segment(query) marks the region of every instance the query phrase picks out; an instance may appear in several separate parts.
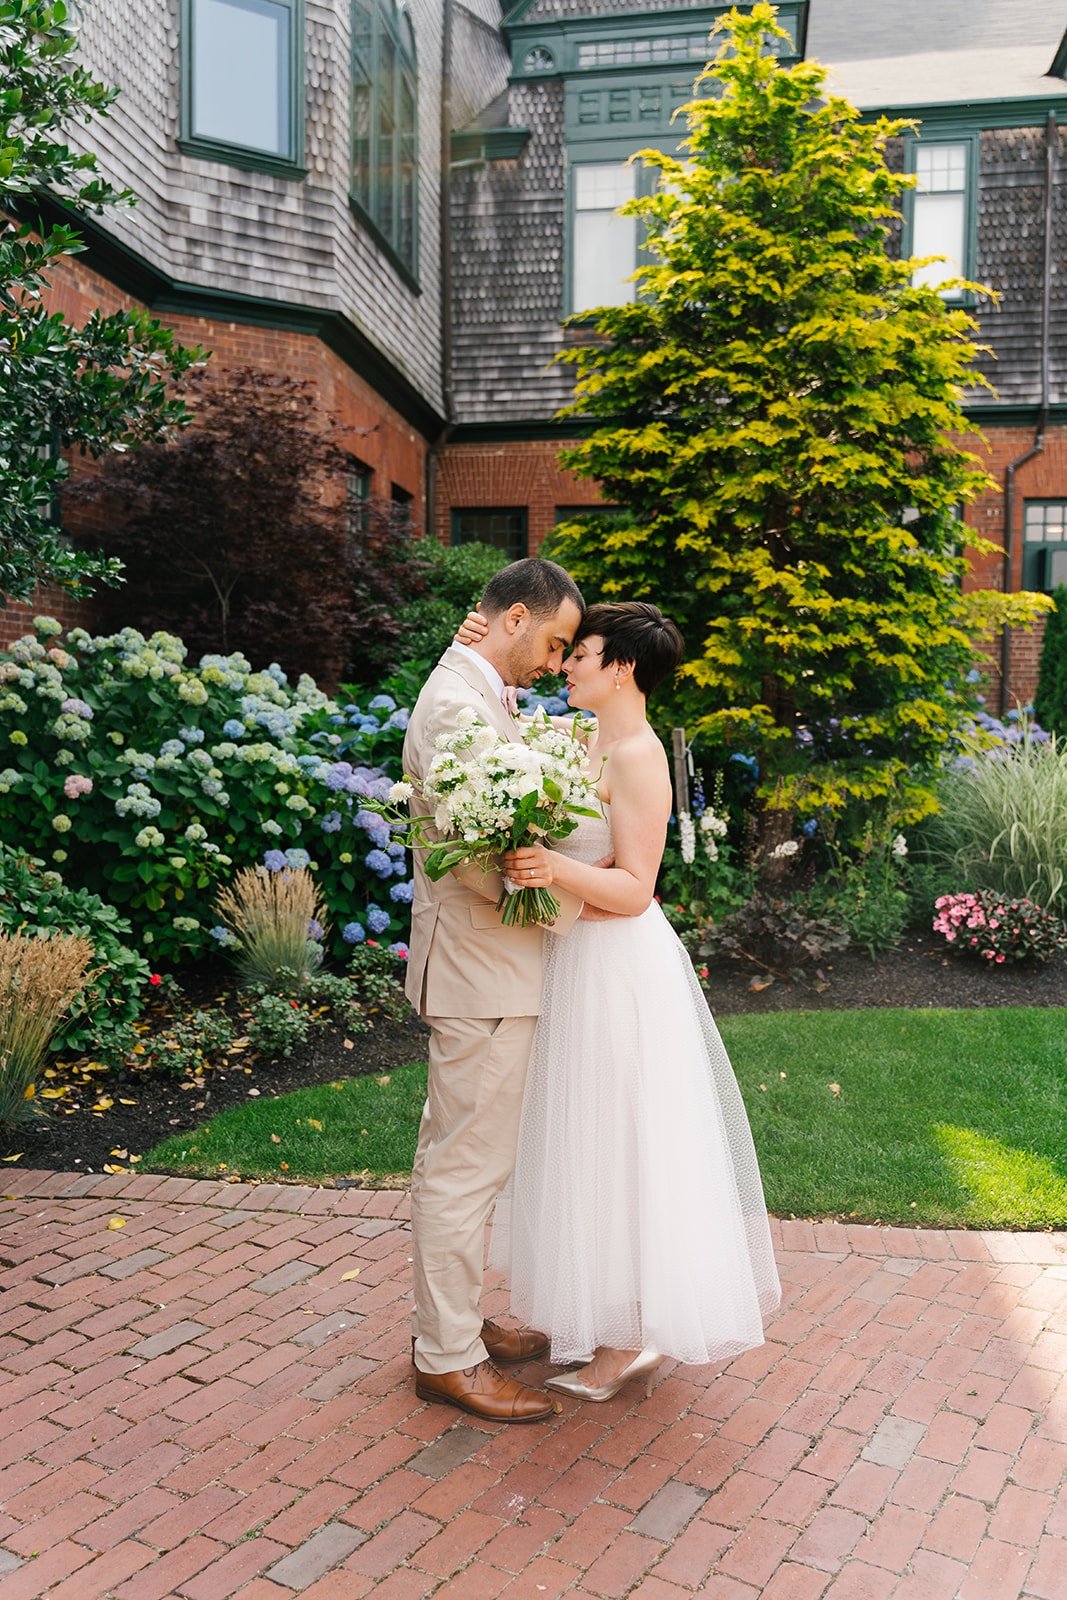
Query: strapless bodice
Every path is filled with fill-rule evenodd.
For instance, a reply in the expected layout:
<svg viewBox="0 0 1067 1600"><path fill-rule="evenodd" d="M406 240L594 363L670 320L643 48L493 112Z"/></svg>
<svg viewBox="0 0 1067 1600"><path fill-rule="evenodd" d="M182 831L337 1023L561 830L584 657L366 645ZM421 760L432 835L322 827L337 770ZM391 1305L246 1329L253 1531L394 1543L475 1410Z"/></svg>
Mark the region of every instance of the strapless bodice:
<svg viewBox="0 0 1067 1600"><path fill-rule="evenodd" d="M555 842L553 848L572 859L591 865L612 851L612 837L610 821L610 809L606 802L601 802L604 816L580 817L576 828L567 838Z"/></svg>

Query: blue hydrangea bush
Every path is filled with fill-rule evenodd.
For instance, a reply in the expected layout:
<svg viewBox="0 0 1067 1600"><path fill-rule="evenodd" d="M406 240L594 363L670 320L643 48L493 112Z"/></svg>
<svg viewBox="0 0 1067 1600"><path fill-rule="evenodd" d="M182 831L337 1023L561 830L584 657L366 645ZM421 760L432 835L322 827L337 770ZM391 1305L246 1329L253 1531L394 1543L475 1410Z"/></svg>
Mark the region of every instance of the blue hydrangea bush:
<svg viewBox="0 0 1067 1600"><path fill-rule="evenodd" d="M294 686L277 665L255 673L245 657L208 655L192 665L179 638L160 632L147 638L132 628L97 638L40 616L34 631L0 654L0 838L61 871L67 885L96 893L130 920L143 953L153 965L202 956L227 940L211 908L218 890L240 866L310 867L321 890L339 954L367 939L402 947L413 890L409 862L381 816L363 802L382 799L398 777L407 710L386 693L339 705L303 675Z"/></svg>

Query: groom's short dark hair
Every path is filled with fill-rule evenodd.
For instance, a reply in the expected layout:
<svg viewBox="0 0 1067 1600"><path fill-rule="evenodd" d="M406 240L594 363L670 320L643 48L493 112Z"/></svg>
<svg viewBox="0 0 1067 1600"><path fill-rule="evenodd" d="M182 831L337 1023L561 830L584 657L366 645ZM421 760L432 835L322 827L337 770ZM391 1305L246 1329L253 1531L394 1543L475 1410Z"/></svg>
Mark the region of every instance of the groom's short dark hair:
<svg viewBox="0 0 1067 1600"><path fill-rule="evenodd" d="M542 618L553 615L565 601L570 600L583 612L585 605L581 592L565 569L551 560L539 558L525 558L502 568L489 582L482 597L481 610L487 615L497 615L520 603L526 606L533 617Z"/></svg>

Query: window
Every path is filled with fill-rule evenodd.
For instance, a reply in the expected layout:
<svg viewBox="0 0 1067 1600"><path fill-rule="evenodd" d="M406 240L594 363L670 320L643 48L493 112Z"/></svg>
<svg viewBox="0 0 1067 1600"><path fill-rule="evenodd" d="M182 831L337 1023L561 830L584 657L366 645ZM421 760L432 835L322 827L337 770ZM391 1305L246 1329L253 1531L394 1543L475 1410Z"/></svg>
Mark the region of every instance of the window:
<svg viewBox="0 0 1067 1600"><path fill-rule="evenodd" d="M907 253L914 256L936 255L946 258L916 269L912 283L937 287L950 277L970 277L973 273L971 176L974 158L974 143L969 139L942 142L910 141L910 165L918 182L908 198L910 225ZM948 298L961 298L960 290L947 288L941 291Z"/></svg>
<svg viewBox="0 0 1067 1600"><path fill-rule="evenodd" d="M636 267L637 219L617 215L617 208L635 195L635 168L623 163L579 163L573 167L573 206L570 311L581 312L603 305L618 305L634 300L635 284L625 281Z"/></svg>
<svg viewBox="0 0 1067 1600"><path fill-rule="evenodd" d="M412 275L415 271L417 250L417 70L414 36L406 9L399 9L395 0L352 0L352 114L351 199L382 241Z"/></svg>
<svg viewBox="0 0 1067 1600"><path fill-rule="evenodd" d="M453 546L478 542L504 550L513 561L528 556L528 522L526 507L501 509L453 509L451 522Z"/></svg>
<svg viewBox="0 0 1067 1600"><path fill-rule="evenodd" d="M1049 592L1061 584L1067 584L1067 500L1046 501L1039 500L1025 502L1024 528L1023 588Z"/></svg>
<svg viewBox="0 0 1067 1600"><path fill-rule="evenodd" d="M369 532L373 477L372 469L353 455L350 460L346 489L349 532L354 535L362 535Z"/></svg>
<svg viewBox="0 0 1067 1600"><path fill-rule="evenodd" d="M414 512L414 495L396 483L391 483L391 500L393 507L394 525L398 528L411 529Z"/></svg>
<svg viewBox="0 0 1067 1600"><path fill-rule="evenodd" d="M295 168L301 158L303 88L303 0L183 0L183 149L232 163L277 171Z"/></svg>

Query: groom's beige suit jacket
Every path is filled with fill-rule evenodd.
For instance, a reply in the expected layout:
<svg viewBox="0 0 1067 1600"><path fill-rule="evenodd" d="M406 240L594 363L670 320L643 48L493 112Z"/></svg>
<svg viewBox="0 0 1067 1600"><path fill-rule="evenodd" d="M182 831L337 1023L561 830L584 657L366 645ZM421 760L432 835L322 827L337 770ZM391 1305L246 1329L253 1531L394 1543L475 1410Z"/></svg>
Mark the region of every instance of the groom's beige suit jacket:
<svg viewBox="0 0 1067 1600"><path fill-rule="evenodd" d="M543 929L504 927L495 906L503 885L500 874L463 866L434 883L427 877L419 850L415 851L413 900L406 991L413 1006L424 1017L496 1018L537 1015L541 1004ZM404 772L420 785L436 753L435 736L455 729L459 710L469 707L506 738L517 738L517 726L476 664L451 646L428 678L412 712L403 750ZM580 900L554 890L562 910L552 932L567 933L581 910ZM411 805L414 816L426 813L417 793Z"/></svg>

